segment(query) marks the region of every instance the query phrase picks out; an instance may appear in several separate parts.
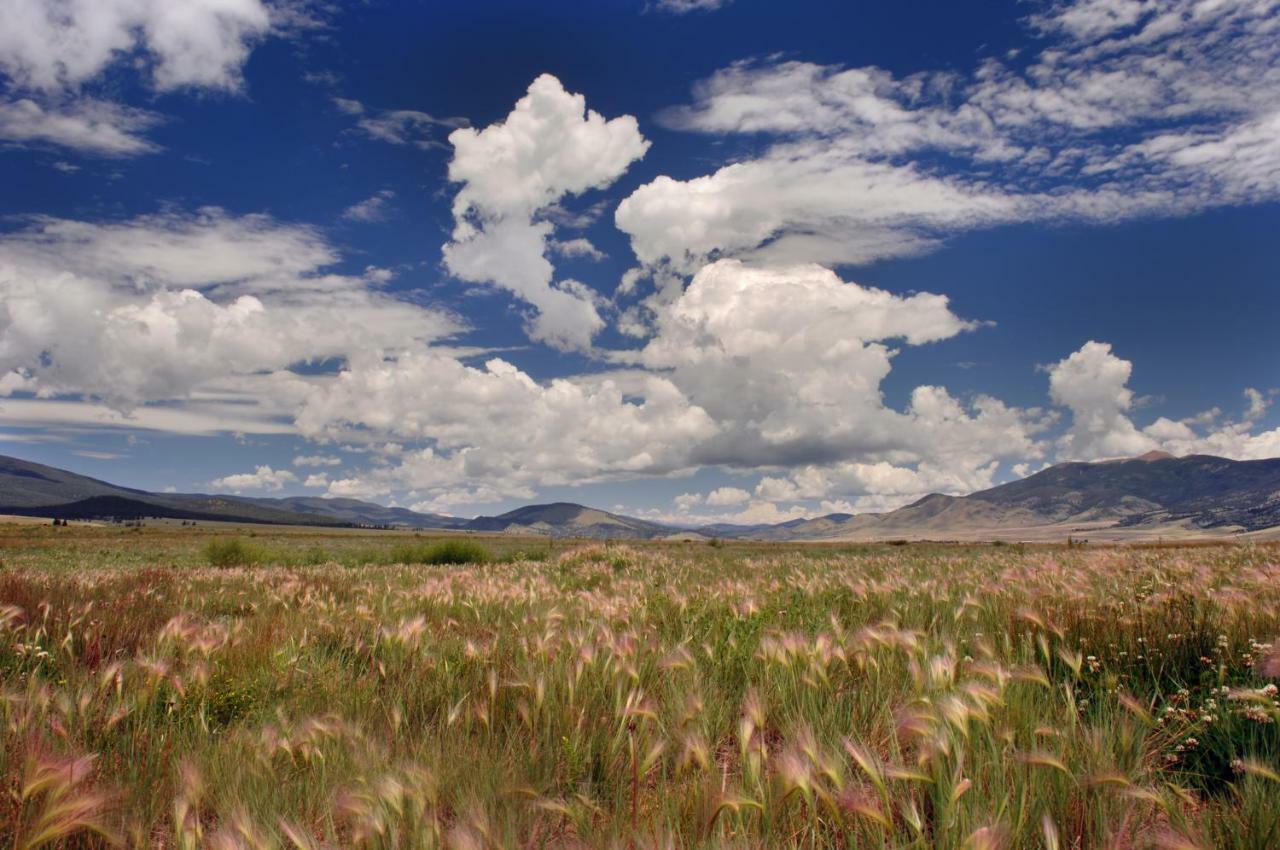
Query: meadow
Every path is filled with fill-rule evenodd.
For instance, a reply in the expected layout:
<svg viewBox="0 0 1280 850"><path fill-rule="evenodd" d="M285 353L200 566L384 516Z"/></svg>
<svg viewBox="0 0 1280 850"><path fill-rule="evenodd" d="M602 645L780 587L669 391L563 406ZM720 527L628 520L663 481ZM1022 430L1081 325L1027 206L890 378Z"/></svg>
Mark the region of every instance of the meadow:
<svg viewBox="0 0 1280 850"><path fill-rule="evenodd" d="M1261 545L1173 547L611 544L492 537L447 541L390 533L0 526L0 847L359 848L1254 848L1280 847L1280 656L1280 547Z"/></svg>

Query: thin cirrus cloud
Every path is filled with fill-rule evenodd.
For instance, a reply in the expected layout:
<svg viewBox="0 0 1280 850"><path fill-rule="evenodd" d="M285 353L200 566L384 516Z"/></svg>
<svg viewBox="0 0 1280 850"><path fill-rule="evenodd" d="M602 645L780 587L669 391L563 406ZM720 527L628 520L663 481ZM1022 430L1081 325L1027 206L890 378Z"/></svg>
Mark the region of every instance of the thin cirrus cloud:
<svg viewBox="0 0 1280 850"><path fill-rule="evenodd" d="M676 15L683 15L698 12L711 12L728 5L733 0L657 0L652 7L658 11Z"/></svg>
<svg viewBox="0 0 1280 850"><path fill-rule="evenodd" d="M305 455L301 456L297 456L293 459L292 464L299 467L328 467L341 465L342 461L340 457L325 455Z"/></svg>
<svg viewBox="0 0 1280 850"><path fill-rule="evenodd" d="M370 139L396 145L411 145L422 149L447 148L438 138L442 133L470 125L466 119L454 117L440 118L418 110L400 109L385 110L368 107L358 100L334 96L333 102L339 111L356 119L355 130Z"/></svg>
<svg viewBox="0 0 1280 850"><path fill-rule="evenodd" d="M84 153L113 158L137 156L159 150L159 146L145 138L145 132L163 122L162 117L156 113L91 98L82 98L63 103L42 105L29 97L0 102L0 139L19 144L48 144L77 150Z"/></svg>
<svg viewBox="0 0 1280 850"><path fill-rule="evenodd" d="M687 181L662 176L639 188L619 206L616 218L643 263L690 271L709 255L724 254L770 261L864 262L930 250L952 233L1013 221L1070 219L1106 222L1133 216L1179 214L1220 205L1280 198L1280 42L1275 27L1280 5L1273 2L1225 2L1100 0L1055 5L1029 21L1041 40L1029 59L985 60L972 73L928 72L902 77L876 67L847 68L796 61L739 62L695 85L693 102L660 114L670 128L713 136L773 139L765 151Z"/></svg>

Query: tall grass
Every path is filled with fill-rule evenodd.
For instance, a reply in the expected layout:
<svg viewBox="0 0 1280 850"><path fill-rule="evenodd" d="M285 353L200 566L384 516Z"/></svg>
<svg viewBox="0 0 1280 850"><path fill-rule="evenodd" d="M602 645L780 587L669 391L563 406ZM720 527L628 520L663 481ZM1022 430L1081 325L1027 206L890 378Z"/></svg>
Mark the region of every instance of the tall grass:
<svg viewBox="0 0 1280 850"><path fill-rule="evenodd" d="M227 539L215 538L208 541L204 548L205 558L210 566L221 567L247 566L264 560L264 553L257 547L238 538Z"/></svg>
<svg viewBox="0 0 1280 850"><path fill-rule="evenodd" d="M462 539L431 542L418 542L401 544L390 549L390 563L405 564L444 565L479 564L490 561L490 554L484 546L474 541Z"/></svg>
<svg viewBox="0 0 1280 850"><path fill-rule="evenodd" d="M834 550L734 546L590 545L536 561L499 561L473 541L417 542L385 564L353 569L333 563L300 538L296 557L274 545L257 551L246 569L150 568L146 549L89 553L59 539L57 545L0 573L0 842L16 847L475 848L523 847L678 848L1275 848L1280 826L1280 709L1272 676L1280 674L1280 550L1262 547L1143 550L887 547Z"/></svg>

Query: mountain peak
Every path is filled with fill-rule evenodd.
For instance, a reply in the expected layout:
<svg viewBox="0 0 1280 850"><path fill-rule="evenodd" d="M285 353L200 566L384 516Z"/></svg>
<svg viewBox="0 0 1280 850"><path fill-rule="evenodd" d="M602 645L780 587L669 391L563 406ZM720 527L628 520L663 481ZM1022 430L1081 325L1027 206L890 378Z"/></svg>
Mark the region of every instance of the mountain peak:
<svg viewBox="0 0 1280 850"><path fill-rule="evenodd" d="M1147 462L1176 459L1175 455L1165 451L1157 450L1151 450L1140 455L1130 458L1133 460Z"/></svg>
<svg viewBox="0 0 1280 850"><path fill-rule="evenodd" d="M566 502L554 502L520 507L497 516L480 516L466 523L463 527L475 531L503 531L512 532L529 531L556 536L623 537L644 537L665 536L674 530L668 527L578 504Z"/></svg>

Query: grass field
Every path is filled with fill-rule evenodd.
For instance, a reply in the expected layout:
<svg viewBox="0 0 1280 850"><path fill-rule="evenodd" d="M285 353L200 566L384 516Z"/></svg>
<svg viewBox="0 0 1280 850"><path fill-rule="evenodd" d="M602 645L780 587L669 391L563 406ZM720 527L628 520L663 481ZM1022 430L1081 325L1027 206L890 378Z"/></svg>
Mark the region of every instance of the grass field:
<svg viewBox="0 0 1280 850"><path fill-rule="evenodd" d="M665 848L1280 848L1280 755L1274 638L1280 637L1280 548L1268 545L1134 548L597 544L468 537L461 546L392 533L0 526L1 847L431 848L564 847Z"/></svg>

